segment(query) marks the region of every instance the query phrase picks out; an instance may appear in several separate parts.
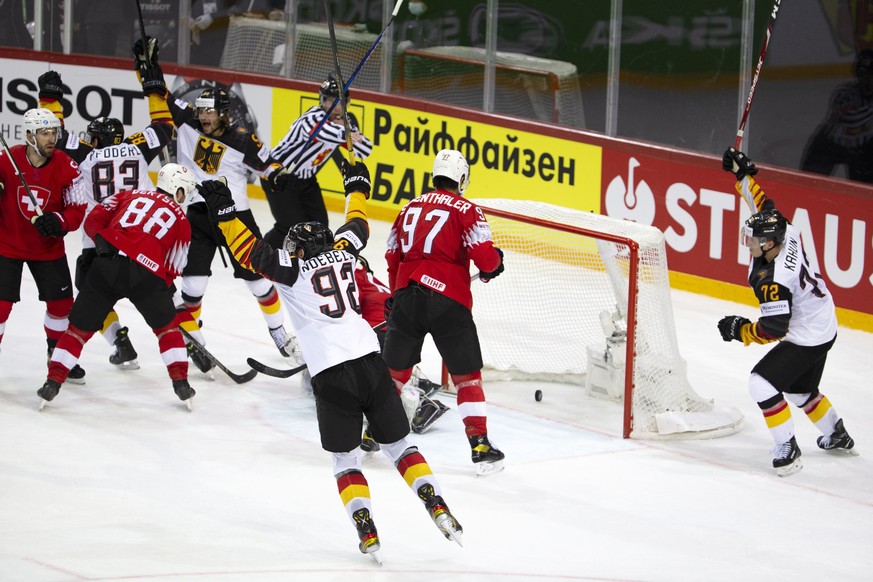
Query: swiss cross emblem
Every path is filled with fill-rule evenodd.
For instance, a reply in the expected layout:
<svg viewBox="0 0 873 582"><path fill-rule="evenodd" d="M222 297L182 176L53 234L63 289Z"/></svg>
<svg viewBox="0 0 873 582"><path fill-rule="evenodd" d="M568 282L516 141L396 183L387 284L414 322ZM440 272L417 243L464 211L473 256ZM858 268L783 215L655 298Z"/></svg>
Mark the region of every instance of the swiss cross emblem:
<svg viewBox="0 0 873 582"><path fill-rule="evenodd" d="M31 186L30 191L33 201L23 186L19 185L17 189L18 195L19 207L24 217L29 220L37 214L36 208L34 200L39 207L44 208L49 197L49 193L45 190L39 187L35 187Z"/></svg>

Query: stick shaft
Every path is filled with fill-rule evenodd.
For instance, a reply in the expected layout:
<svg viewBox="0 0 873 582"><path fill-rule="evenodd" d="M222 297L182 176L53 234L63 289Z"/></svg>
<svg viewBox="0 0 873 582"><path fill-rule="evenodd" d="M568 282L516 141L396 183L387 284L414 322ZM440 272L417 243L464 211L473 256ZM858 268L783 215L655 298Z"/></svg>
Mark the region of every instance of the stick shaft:
<svg viewBox="0 0 873 582"><path fill-rule="evenodd" d="M346 82L342 90L343 94L347 91L377 46L392 23L394 18L400 10L403 0L397 0L392 14L384 28L375 40L362 59L355 70ZM292 161L288 166L289 172L294 170L301 157L320 131L332 111L340 99L336 99L308 137L304 145Z"/></svg>
<svg viewBox="0 0 873 582"><path fill-rule="evenodd" d="M744 134L744 130L751 107L758 83L769 43L772 36L777 14L781 4L781 0L774 0L774 5L769 19L767 28L761 50L751 82L748 96L745 103L744 109L736 136L734 148L739 151Z"/></svg>
<svg viewBox="0 0 873 582"><path fill-rule="evenodd" d="M23 174L20 170L12 155L12 153L1 131L0 134L0 140L4 149L9 157L11 163L35 209L37 216L42 216L43 212L28 184ZM33 139L37 139L35 135Z"/></svg>
<svg viewBox="0 0 873 582"><path fill-rule="evenodd" d="M334 24L330 7L330 0L324 0L325 11L329 30L329 34L336 78L340 89L339 94L337 98L342 110L343 125L345 130L348 160L350 165L355 165L355 157L348 114L347 103L345 99L344 82L343 82L341 69L338 58L338 50Z"/></svg>

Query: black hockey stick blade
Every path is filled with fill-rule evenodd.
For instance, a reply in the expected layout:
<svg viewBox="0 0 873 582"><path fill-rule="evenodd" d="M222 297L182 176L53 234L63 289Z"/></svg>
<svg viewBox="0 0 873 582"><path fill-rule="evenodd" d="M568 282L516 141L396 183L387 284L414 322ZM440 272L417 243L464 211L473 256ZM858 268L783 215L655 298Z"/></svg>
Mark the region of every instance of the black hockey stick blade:
<svg viewBox="0 0 873 582"><path fill-rule="evenodd" d="M242 384L251 381L257 375L258 371L254 369L250 369L249 371L242 374L237 374L230 370L213 355L188 332L184 329L180 327L182 334L190 341L194 348L221 370L237 384Z"/></svg>
<svg viewBox="0 0 873 582"><path fill-rule="evenodd" d="M254 371L266 374L264 375L280 378L288 378L302 371L308 367L305 364L291 369L279 369L268 366L250 357L246 359L248 364Z"/></svg>

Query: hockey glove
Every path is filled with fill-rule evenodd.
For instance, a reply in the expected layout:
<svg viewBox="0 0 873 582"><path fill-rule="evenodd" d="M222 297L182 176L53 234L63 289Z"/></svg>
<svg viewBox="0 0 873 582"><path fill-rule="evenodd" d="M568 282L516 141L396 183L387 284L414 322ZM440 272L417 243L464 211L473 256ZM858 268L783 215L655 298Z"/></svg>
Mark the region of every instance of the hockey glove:
<svg viewBox="0 0 873 582"><path fill-rule="evenodd" d="M38 96L40 100L49 100L60 101L63 95L62 83L60 74L55 71L49 71L39 76L38 81Z"/></svg>
<svg viewBox="0 0 873 582"><path fill-rule="evenodd" d="M733 173L736 177L738 181L743 179L746 176L754 176L758 171L754 163L742 152L738 151L731 146L724 152L722 162L723 170Z"/></svg>
<svg viewBox="0 0 873 582"><path fill-rule="evenodd" d="M197 185L197 190L204 199L209 209L210 217L213 221L220 222L233 219L236 208L230 190L224 182L220 180L209 180Z"/></svg>
<svg viewBox="0 0 873 582"><path fill-rule="evenodd" d="M752 322L748 319L740 316L727 316L718 321L718 329L724 341L728 342L732 340L742 341L741 331L743 326Z"/></svg>
<svg viewBox="0 0 873 582"><path fill-rule="evenodd" d="M140 78L142 87L143 95L147 97L152 94L156 94L163 97L167 96L168 92L162 69L157 63L154 67L142 69L140 71Z"/></svg>
<svg viewBox="0 0 873 582"><path fill-rule="evenodd" d="M393 302L394 300L392 295L386 299L383 309L383 311L386 322L390 319L390 316L393 309Z"/></svg>
<svg viewBox="0 0 873 582"><path fill-rule="evenodd" d="M65 224L62 217L58 213L53 212L34 217L33 223L41 236L46 237L63 237L66 232Z"/></svg>
<svg viewBox="0 0 873 582"><path fill-rule="evenodd" d="M273 192L276 192L284 190L291 175L291 171L280 164L275 164L275 169L265 178Z"/></svg>
<svg viewBox="0 0 873 582"><path fill-rule="evenodd" d="M157 39L147 36L146 41L144 46L143 40L139 39L134 43L133 48L135 70L139 70L141 72L145 69L152 68L158 66L159 45Z"/></svg>
<svg viewBox="0 0 873 582"><path fill-rule="evenodd" d="M105 257L112 257L118 255L118 249L110 243L101 235L97 234L94 239L95 247L98 256Z"/></svg>
<svg viewBox="0 0 873 582"><path fill-rule="evenodd" d="M368 199L370 197L371 185L369 170L364 163L359 161L353 166L349 164L347 160L343 159L339 166L344 178L344 188L346 196L354 192L363 192Z"/></svg>
<svg viewBox="0 0 873 582"><path fill-rule="evenodd" d="M500 263L498 267L494 270L490 272L480 271L479 275L479 279L484 283L488 283L491 279L495 278L501 274L505 269L503 261L503 254L502 250L497 247L493 247L498 253L500 257Z"/></svg>

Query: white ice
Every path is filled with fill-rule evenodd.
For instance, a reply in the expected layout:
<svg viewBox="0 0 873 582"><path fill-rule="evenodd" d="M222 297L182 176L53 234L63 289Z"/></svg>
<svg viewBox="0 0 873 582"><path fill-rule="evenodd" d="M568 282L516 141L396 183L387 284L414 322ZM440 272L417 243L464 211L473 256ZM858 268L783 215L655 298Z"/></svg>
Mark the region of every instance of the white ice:
<svg viewBox="0 0 873 582"><path fill-rule="evenodd" d="M873 414L871 390L873 335L841 328L821 384L856 441L861 457L844 457L817 450L817 431L801 412L792 407L805 469L789 478L777 478L770 465L771 438L746 386L748 372L768 347L723 343L714 325L721 316L735 313L755 317L753 308L682 292L672 293L680 346L692 384L701 395L742 410L747 425L738 435L707 441L652 442L621 439L620 407L586 397L580 387L488 382L489 433L507 455L505 472L477 479L453 399L441 397L452 409L428 434L413 437L438 477L448 503L465 529L463 549L442 537L395 469L380 455L365 464L382 545L383 568L358 551L355 531L343 510L331 472L330 456L320 448L313 403L295 378L283 380L259 376L249 384L236 385L218 371L214 382L192 369L191 382L197 392L191 414L174 395L151 332L126 300L117 307L140 356L141 371L120 372L107 363L110 348L100 336L87 343L81 362L87 373L86 386L64 385L58 397L39 413L36 392L45 379L44 310L28 273L8 324L0 355L0 580L58 582L125 580L261 582L279 580L477 581L481 580L688 581L780 580L804 582L873 580ZM235 371L245 371L247 355L284 368L250 293L216 260L202 315L209 349ZM369 257L378 275L384 275L385 223L374 222ZM432 380L438 378L436 353L429 347L423 367ZM265 202L253 202L261 226L271 225ZM67 238L70 257L79 251L78 234ZM532 398L536 387L545 391L542 403Z"/></svg>

